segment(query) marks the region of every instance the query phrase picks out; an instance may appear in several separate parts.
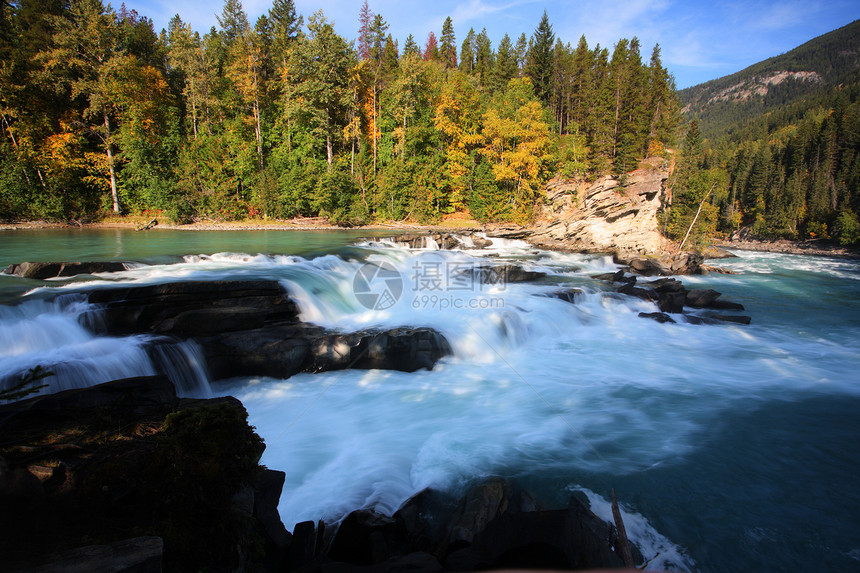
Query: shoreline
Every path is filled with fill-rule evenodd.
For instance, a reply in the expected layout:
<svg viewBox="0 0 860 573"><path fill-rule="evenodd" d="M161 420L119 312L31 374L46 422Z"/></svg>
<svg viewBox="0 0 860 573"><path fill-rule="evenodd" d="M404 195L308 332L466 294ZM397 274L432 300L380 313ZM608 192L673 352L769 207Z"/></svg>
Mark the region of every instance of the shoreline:
<svg viewBox="0 0 860 573"><path fill-rule="evenodd" d="M729 251L736 250L816 256L821 256L845 259L860 259L860 248L844 246L824 239L813 239L793 241L784 239L770 241L758 240L729 240L715 241L714 246Z"/></svg>
<svg viewBox="0 0 860 573"><path fill-rule="evenodd" d="M149 230L212 231L384 231L408 233L481 232L509 231L512 226L501 223L483 223L468 219L450 219L434 225L399 222L379 222L361 226L345 227L333 225L323 218L299 218L287 220L265 221L198 222L180 225L169 223L161 223ZM846 259L860 259L860 247L843 246L825 239L790 240L780 239L776 240L719 240L714 242L714 246L721 249L832 257ZM0 231L66 229L123 229L140 230L149 220L137 217L132 220L112 220L77 224L34 221L0 223ZM523 231L528 231L528 227L522 227Z"/></svg>

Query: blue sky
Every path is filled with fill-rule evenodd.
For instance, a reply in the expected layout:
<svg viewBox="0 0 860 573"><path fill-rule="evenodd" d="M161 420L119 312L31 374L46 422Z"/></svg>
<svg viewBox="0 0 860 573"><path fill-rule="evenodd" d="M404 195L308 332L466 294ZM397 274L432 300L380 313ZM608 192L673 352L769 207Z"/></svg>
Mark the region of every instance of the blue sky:
<svg viewBox="0 0 860 573"><path fill-rule="evenodd" d="M389 30L401 44L410 33L422 47L431 29L439 36L444 18L451 16L459 46L471 27L478 33L485 27L495 47L506 32L515 40L523 32L531 36L545 8L557 37L575 46L584 33L591 48L597 43L611 50L617 39L639 37L646 60L656 42L661 45L664 64L675 77L677 86L683 88L733 73L759 61L785 52L815 37L860 19L860 3L856 0L803 1L793 0L625 0L433 0L416 2L400 0L369 0L371 11L382 15L389 24ZM126 6L152 19L158 32L176 12L202 34L217 25L216 14L221 12L221 4L188 0L126 0ZM358 13L364 0L296 0L297 11L306 17L321 8L340 34L349 40L356 38ZM271 7L271 0L242 0L251 24Z"/></svg>

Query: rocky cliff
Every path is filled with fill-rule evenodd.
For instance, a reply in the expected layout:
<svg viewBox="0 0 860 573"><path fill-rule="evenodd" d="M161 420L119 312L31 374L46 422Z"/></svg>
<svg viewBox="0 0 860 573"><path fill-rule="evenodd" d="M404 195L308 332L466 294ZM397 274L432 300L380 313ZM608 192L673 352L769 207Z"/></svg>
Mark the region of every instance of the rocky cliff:
<svg viewBox="0 0 860 573"><path fill-rule="evenodd" d="M672 167L668 161L656 157L645 160L638 169L619 179L604 176L593 183L553 181L547 186L547 201L527 241L539 247L584 252L605 252L628 256L633 254L658 255L672 252L672 245L659 231L658 213L671 195L666 186Z"/></svg>

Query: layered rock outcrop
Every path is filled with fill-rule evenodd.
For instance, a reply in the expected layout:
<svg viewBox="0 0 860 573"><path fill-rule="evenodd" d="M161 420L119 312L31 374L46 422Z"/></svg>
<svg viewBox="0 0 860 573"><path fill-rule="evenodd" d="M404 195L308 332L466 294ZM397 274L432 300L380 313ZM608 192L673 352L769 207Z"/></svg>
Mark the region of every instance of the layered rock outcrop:
<svg viewBox="0 0 860 573"><path fill-rule="evenodd" d="M561 249L578 252L607 252L623 254L660 255L672 250L670 242L659 232L658 214L668 197L669 192L665 185L671 171L671 165L662 158L655 157L644 160L639 168L619 180L606 176L592 183L551 182L547 187L547 203L543 208L538 221L527 238L530 243L542 248Z"/></svg>

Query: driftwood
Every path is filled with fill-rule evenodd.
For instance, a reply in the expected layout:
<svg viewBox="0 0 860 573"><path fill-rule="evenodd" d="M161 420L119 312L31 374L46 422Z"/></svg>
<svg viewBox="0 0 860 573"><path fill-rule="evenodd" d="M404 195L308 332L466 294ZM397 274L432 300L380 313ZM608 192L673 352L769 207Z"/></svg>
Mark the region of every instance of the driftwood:
<svg viewBox="0 0 860 573"><path fill-rule="evenodd" d="M618 536L618 548L625 566L631 569L635 568L635 565L630 548L625 528L614 490L611 490L612 504L612 511Z"/></svg>
<svg viewBox="0 0 860 573"><path fill-rule="evenodd" d="M139 231L144 231L149 230L157 226L158 222L156 218L153 218L150 222L144 225L140 226L135 230Z"/></svg>

